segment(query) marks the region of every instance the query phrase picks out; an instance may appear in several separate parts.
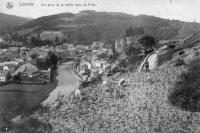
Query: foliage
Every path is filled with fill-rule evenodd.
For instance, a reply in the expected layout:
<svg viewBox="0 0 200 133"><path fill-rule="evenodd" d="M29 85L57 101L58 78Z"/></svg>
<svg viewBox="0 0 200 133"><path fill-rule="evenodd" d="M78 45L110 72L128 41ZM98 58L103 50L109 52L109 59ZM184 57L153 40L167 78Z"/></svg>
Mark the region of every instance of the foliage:
<svg viewBox="0 0 200 133"><path fill-rule="evenodd" d="M58 57L53 53L51 53L49 58L47 62L48 62L52 65L56 66L56 65L58 61Z"/></svg>
<svg viewBox="0 0 200 133"><path fill-rule="evenodd" d="M179 79L174 86L173 90L170 95L169 98L170 103L181 108L185 110L194 111L200 111L200 94L198 90L200 89L199 87L200 85L200 74L199 76L200 70L200 58L197 59L192 61L191 61L189 65L187 67L187 71L181 74L179 78Z"/></svg>
<svg viewBox="0 0 200 133"><path fill-rule="evenodd" d="M126 60L121 60L119 63L119 67L123 68L127 67L128 63L128 61Z"/></svg>
<svg viewBox="0 0 200 133"><path fill-rule="evenodd" d="M54 41L48 40L50 39L44 40L40 40L39 38L32 36L31 39L31 43L33 46L37 46L41 47L39 46L53 45L54 43ZM60 43L58 36L57 38L56 36L55 41L55 45L59 45Z"/></svg>
<svg viewBox="0 0 200 133"><path fill-rule="evenodd" d="M143 58L143 57L140 56L140 55L142 52L142 50L138 48L136 48L132 46L129 47L125 49L127 50L125 52L128 58L128 64L130 68L131 71L135 71L141 62Z"/></svg>
<svg viewBox="0 0 200 133"><path fill-rule="evenodd" d="M174 64L175 66L179 66L184 65L186 64L183 59L177 59L175 63Z"/></svg>
<svg viewBox="0 0 200 133"><path fill-rule="evenodd" d="M131 47L127 47L125 51L126 55L130 57L134 57L139 55L140 53L141 55L141 49L137 48L133 47L135 46L129 46Z"/></svg>
<svg viewBox="0 0 200 133"><path fill-rule="evenodd" d="M135 36L136 35L140 35L144 34L144 28L140 27L136 27L134 28L130 27L126 30L125 34L126 32L126 37Z"/></svg>
<svg viewBox="0 0 200 133"><path fill-rule="evenodd" d="M31 38L31 43L36 46L37 46L42 43L41 42L41 41L35 37L33 35Z"/></svg>
<svg viewBox="0 0 200 133"><path fill-rule="evenodd" d="M143 45L145 49L149 49L150 47L150 49L154 46L156 45L156 40L154 39L155 38L149 35L145 35L141 37L138 41L139 43Z"/></svg>
<svg viewBox="0 0 200 133"><path fill-rule="evenodd" d="M13 77L13 82L16 83L20 83L21 79L21 74L19 73Z"/></svg>
<svg viewBox="0 0 200 133"><path fill-rule="evenodd" d="M39 55L36 53L34 53L29 56L33 59L36 59Z"/></svg>
<svg viewBox="0 0 200 133"><path fill-rule="evenodd" d="M107 42L110 40L114 40L121 37L123 33L124 29L127 29L126 34L127 36L131 36L137 34L142 34L145 30L145 33L150 35L159 40L166 39L171 39L175 37L179 37L179 36L183 38L188 36L188 31L189 33L200 32L200 24L180 22L182 21L170 20L164 19L152 16L148 16L144 15L136 16L120 13L98 12L94 12L83 15L66 13L48 16L43 17L36 19L18 27L17 31L22 31L28 29L34 29L34 33L37 33L41 31L48 30L63 31L66 37L66 42L72 42L77 41L82 43L89 44L95 41L102 41ZM68 20L63 20L66 19Z"/></svg>
<svg viewBox="0 0 200 133"><path fill-rule="evenodd" d="M56 46L59 45L60 40L59 39L56 35L55 40L55 44Z"/></svg>

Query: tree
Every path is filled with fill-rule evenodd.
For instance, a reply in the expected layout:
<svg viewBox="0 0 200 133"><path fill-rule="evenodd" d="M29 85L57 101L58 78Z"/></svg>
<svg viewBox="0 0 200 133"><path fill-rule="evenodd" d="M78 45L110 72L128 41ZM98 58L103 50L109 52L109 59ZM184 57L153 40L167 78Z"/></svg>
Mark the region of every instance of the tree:
<svg viewBox="0 0 200 133"><path fill-rule="evenodd" d="M144 28L142 27L135 27L133 30L133 34L136 35L140 35L144 34Z"/></svg>
<svg viewBox="0 0 200 133"><path fill-rule="evenodd" d="M31 39L31 44L34 46L42 46L42 41L36 37L32 36Z"/></svg>
<svg viewBox="0 0 200 133"><path fill-rule="evenodd" d="M133 35L133 31L132 27L129 27L126 31L126 37L134 36Z"/></svg>
<svg viewBox="0 0 200 133"><path fill-rule="evenodd" d="M129 57L135 57L139 55L140 53L141 55L141 49L133 47L134 46L129 46L131 47L127 47L125 51L126 55Z"/></svg>
<svg viewBox="0 0 200 133"><path fill-rule="evenodd" d="M50 62L54 65L56 65L58 61L58 57L53 53L52 53L49 60L50 60Z"/></svg>
<svg viewBox="0 0 200 133"><path fill-rule="evenodd" d="M21 74L19 73L13 77L13 82L18 83L20 83L21 79Z"/></svg>
<svg viewBox="0 0 200 133"><path fill-rule="evenodd" d="M34 53L29 56L33 59L36 59L39 55L36 53Z"/></svg>
<svg viewBox="0 0 200 133"><path fill-rule="evenodd" d="M142 27L133 27L135 28L130 27L125 31L126 33L125 32L126 37L137 36L135 35L140 35L144 34L144 28Z"/></svg>
<svg viewBox="0 0 200 133"><path fill-rule="evenodd" d="M155 41L154 37L153 37L149 35L145 35L141 37L138 41L141 45L142 43L142 46L146 49L144 50L151 49L156 45L156 41Z"/></svg>
<svg viewBox="0 0 200 133"><path fill-rule="evenodd" d="M56 36L55 39L55 44L56 46L59 45L60 39L59 41L59 37Z"/></svg>

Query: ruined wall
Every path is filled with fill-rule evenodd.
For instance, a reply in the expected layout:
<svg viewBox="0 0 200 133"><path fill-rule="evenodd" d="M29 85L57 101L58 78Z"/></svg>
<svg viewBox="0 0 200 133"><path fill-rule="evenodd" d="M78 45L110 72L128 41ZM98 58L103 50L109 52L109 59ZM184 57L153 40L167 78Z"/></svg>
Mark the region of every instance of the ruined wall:
<svg viewBox="0 0 200 133"><path fill-rule="evenodd" d="M134 42L134 38L132 37L128 37L127 36L126 41L127 46L132 46L130 45Z"/></svg>
<svg viewBox="0 0 200 133"><path fill-rule="evenodd" d="M156 53L153 54L148 58L149 66L150 71L151 70L156 70L154 69L158 68L158 63L159 61L158 54Z"/></svg>
<svg viewBox="0 0 200 133"><path fill-rule="evenodd" d="M121 53L125 52L127 45L126 40L127 39L123 38L119 40L116 40L115 43L115 51L119 53Z"/></svg>

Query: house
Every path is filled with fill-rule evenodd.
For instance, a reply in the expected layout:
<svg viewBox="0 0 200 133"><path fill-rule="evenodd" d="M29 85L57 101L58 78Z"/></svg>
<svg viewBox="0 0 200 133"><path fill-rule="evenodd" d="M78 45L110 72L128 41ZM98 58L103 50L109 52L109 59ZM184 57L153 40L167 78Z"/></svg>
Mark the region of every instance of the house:
<svg viewBox="0 0 200 133"><path fill-rule="evenodd" d="M114 53L113 49L108 49L107 54L109 56L115 55L114 54Z"/></svg>
<svg viewBox="0 0 200 133"><path fill-rule="evenodd" d="M58 52L63 52L64 51L62 46L56 46L55 51Z"/></svg>
<svg viewBox="0 0 200 133"><path fill-rule="evenodd" d="M75 48L71 48L73 49L69 50L69 53L71 57L74 56L76 56L76 49Z"/></svg>
<svg viewBox="0 0 200 133"><path fill-rule="evenodd" d="M103 60L96 60L92 62L92 66L95 68L103 68L104 70L105 66L105 65L107 61Z"/></svg>
<svg viewBox="0 0 200 133"><path fill-rule="evenodd" d="M18 66L22 64L24 62L13 61L9 61L7 62L1 62L0 65L1 70L5 70L10 72L13 73L14 73L14 72Z"/></svg>
<svg viewBox="0 0 200 133"><path fill-rule="evenodd" d="M11 47L7 50L10 52L20 52L20 51L19 47Z"/></svg>
<svg viewBox="0 0 200 133"><path fill-rule="evenodd" d="M130 37L126 37L126 43L129 47L130 46L134 43L134 37L132 36L128 36Z"/></svg>
<svg viewBox="0 0 200 133"><path fill-rule="evenodd" d="M112 64L106 63L104 68L104 72L107 73L111 72L111 65Z"/></svg>
<svg viewBox="0 0 200 133"><path fill-rule="evenodd" d="M92 47L92 49L97 50L99 50L103 48L104 47L104 43L100 42L93 42Z"/></svg>
<svg viewBox="0 0 200 133"><path fill-rule="evenodd" d="M47 60L47 56L45 55L41 55L37 57L37 64L45 64Z"/></svg>
<svg viewBox="0 0 200 133"><path fill-rule="evenodd" d="M68 45L68 50L74 49L74 45L73 44L69 44L71 45Z"/></svg>
<svg viewBox="0 0 200 133"><path fill-rule="evenodd" d="M105 43L104 48L109 49L113 49L115 47L114 44L108 43L110 44L106 44Z"/></svg>
<svg viewBox="0 0 200 133"><path fill-rule="evenodd" d="M111 71L113 71L119 66L118 63L114 63L116 64L112 64L111 67Z"/></svg>
<svg viewBox="0 0 200 133"><path fill-rule="evenodd" d="M9 71L9 67L7 66L3 66L3 71Z"/></svg>
<svg viewBox="0 0 200 133"><path fill-rule="evenodd" d="M78 45L75 47L77 52L85 52L86 49L84 45Z"/></svg>
<svg viewBox="0 0 200 133"><path fill-rule="evenodd" d="M92 69L91 75L89 76L93 77L97 77L99 74L99 70L97 69Z"/></svg>
<svg viewBox="0 0 200 133"><path fill-rule="evenodd" d="M22 73L23 75L24 76L33 77L39 74L39 69L35 66L29 63L27 63L23 65L18 68L15 72L15 74Z"/></svg>
<svg viewBox="0 0 200 133"><path fill-rule="evenodd" d="M24 45L23 44L22 42L13 42L9 45L18 46L20 47Z"/></svg>
<svg viewBox="0 0 200 133"><path fill-rule="evenodd" d="M3 43L4 41L2 37L0 37L0 43Z"/></svg>
<svg viewBox="0 0 200 133"><path fill-rule="evenodd" d="M92 50L92 55L97 57L98 60L100 58L103 57L103 55L106 55L107 57L107 51L109 50L105 49L100 49L102 50Z"/></svg>
<svg viewBox="0 0 200 133"><path fill-rule="evenodd" d="M83 60L80 62L79 69L80 74L84 74L90 71L91 71L91 69L92 67L90 63L84 60Z"/></svg>
<svg viewBox="0 0 200 133"><path fill-rule="evenodd" d="M60 41L64 39L64 34L62 32L58 31L44 31L40 33L40 39L42 40L46 40L55 41L56 39L57 37L59 42Z"/></svg>
<svg viewBox="0 0 200 133"><path fill-rule="evenodd" d="M10 72L5 71L0 71L0 83L7 83L9 80L9 76L10 78L9 73Z"/></svg>
<svg viewBox="0 0 200 133"><path fill-rule="evenodd" d="M62 47L64 50L68 50L68 45L69 45L71 44L64 43L63 45L62 43Z"/></svg>

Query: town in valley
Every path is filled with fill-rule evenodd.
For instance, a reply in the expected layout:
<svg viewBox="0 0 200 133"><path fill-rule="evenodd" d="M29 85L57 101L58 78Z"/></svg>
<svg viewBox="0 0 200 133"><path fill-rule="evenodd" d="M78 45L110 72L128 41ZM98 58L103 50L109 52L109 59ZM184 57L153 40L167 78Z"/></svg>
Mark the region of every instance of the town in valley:
<svg viewBox="0 0 200 133"><path fill-rule="evenodd" d="M157 132L200 132L199 124L200 118L200 93L199 88L200 74L200 24L196 22L186 22L178 20L172 20L146 15L140 15L136 16L128 14L116 12L100 12L92 10L85 10L78 13L63 13L40 17L36 19L19 17L2 13L0 15L4 20L0 26L0 132L17 133L25 132L46 133L50 133L71 132L75 133L102 132L148 132L152 133Z"/></svg>

